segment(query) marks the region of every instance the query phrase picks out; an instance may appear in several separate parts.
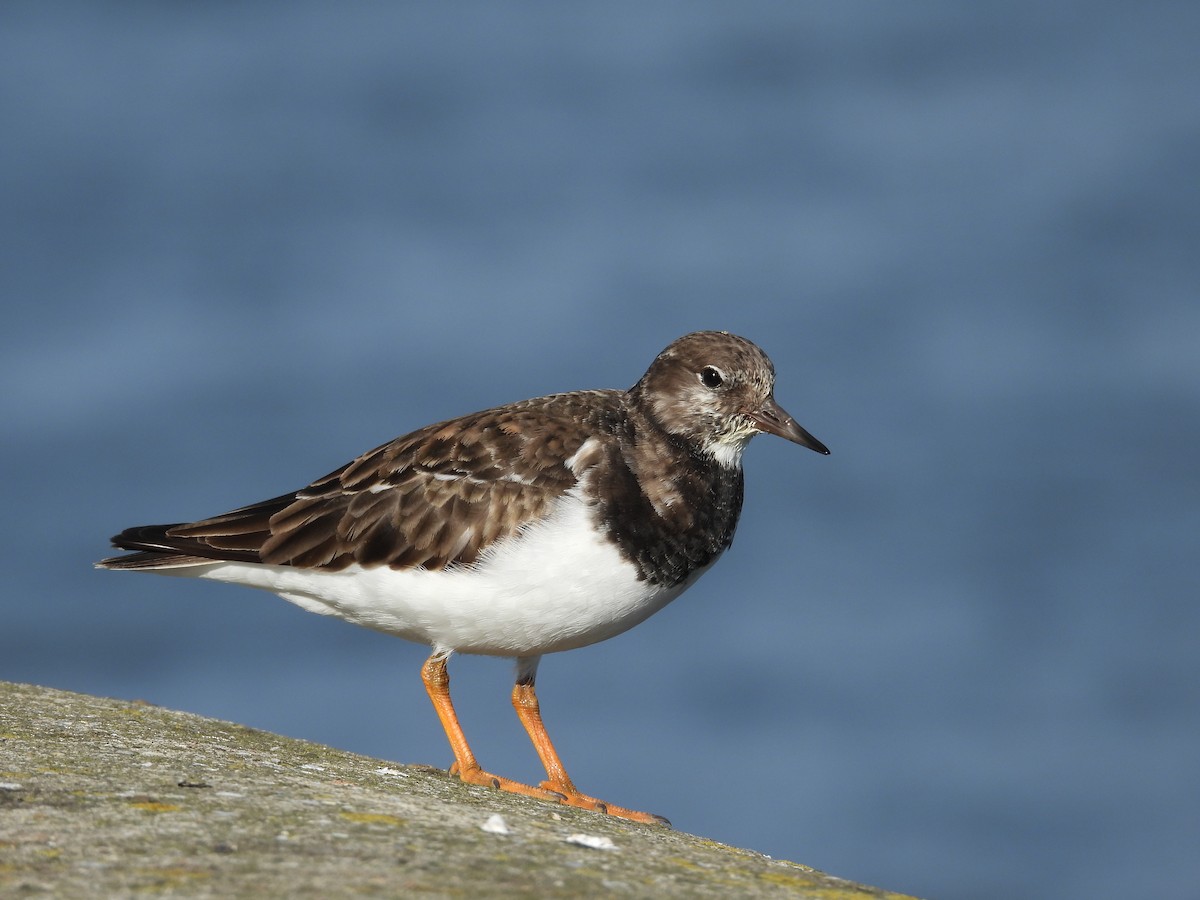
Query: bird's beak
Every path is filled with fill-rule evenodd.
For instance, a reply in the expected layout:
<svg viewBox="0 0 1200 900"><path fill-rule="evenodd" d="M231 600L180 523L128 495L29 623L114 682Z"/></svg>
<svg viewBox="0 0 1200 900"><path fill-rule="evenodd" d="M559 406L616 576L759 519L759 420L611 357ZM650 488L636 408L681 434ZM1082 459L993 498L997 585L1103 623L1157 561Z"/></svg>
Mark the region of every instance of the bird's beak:
<svg viewBox="0 0 1200 900"><path fill-rule="evenodd" d="M748 414L760 431L776 435L825 455L830 455L828 448L804 429L771 396L761 409Z"/></svg>

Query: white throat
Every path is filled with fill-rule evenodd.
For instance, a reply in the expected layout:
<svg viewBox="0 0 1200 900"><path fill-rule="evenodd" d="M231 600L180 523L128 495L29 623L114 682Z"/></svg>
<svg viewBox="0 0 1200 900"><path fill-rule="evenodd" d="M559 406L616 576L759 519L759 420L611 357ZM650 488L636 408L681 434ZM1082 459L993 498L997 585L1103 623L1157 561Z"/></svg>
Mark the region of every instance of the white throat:
<svg viewBox="0 0 1200 900"><path fill-rule="evenodd" d="M714 460L724 467L731 469L737 469L741 467L742 455L746 446L749 442L750 435L744 439L725 440L711 442L705 446L705 450L712 456Z"/></svg>

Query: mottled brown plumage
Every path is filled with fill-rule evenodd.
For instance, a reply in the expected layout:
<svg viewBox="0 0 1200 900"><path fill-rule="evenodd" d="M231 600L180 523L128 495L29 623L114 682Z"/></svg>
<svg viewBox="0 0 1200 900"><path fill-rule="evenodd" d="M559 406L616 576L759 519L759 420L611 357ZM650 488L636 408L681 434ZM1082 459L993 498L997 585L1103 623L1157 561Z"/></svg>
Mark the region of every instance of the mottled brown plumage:
<svg viewBox="0 0 1200 900"><path fill-rule="evenodd" d="M579 427L581 420L599 417L597 403L609 398L597 391L526 401L432 425L376 448L292 495L229 514L169 529L169 537L191 538L225 549L257 552L262 563L340 570L350 565L437 568L475 562L484 548L547 512L554 500L577 481L564 461L588 436Z"/></svg>
<svg viewBox="0 0 1200 900"><path fill-rule="evenodd" d="M645 579L675 585L720 554L732 540L742 502L742 469L724 464L713 448L748 437L763 427L746 416L733 415L740 404L755 412L770 395L773 368L759 347L724 333L700 332L678 340L658 356L644 377L630 391L579 391L526 400L427 426L372 450L298 491L196 522L131 528L112 539L117 547L143 552L101 561L108 568L158 568L207 560L232 560L338 571L352 564L436 570L475 563L489 546L548 514L557 499L586 477L605 530ZM725 376L719 393L698 380L703 368L717 369ZM586 457L572 459L587 442Z"/></svg>

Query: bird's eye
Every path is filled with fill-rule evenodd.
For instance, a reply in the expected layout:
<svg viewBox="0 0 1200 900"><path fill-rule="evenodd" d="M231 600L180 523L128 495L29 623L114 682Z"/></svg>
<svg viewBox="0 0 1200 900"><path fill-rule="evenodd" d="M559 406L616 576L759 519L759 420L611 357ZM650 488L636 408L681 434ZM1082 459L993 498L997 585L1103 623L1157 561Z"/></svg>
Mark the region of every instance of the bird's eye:
<svg viewBox="0 0 1200 900"><path fill-rule="evenodd" d="M724 382L724 377L718 369L712 366L706 366L700 371L699 376L701 381L707 388L714 389L719 388Z"/></svg>

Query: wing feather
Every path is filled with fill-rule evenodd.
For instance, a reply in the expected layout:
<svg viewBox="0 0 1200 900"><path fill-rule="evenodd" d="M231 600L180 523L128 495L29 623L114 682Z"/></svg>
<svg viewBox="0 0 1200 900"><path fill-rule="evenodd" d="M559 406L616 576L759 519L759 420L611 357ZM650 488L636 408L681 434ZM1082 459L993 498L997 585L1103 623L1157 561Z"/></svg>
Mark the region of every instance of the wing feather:
<svg viewBox="0 0 1200 900"><path fill-rule="evenodd" d="M560 497L577 483L577 474L567 463L588 438L612 436L625 395L614 391L587 391L530 400L432 425L380 446L296 492L192 523L129 529L112 539L117 547L142 552L101 562L107 567L154 567L223 559L338 570L351 565L438 569L473 563L488 546L548 514Z"/></svg>

